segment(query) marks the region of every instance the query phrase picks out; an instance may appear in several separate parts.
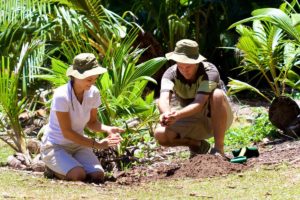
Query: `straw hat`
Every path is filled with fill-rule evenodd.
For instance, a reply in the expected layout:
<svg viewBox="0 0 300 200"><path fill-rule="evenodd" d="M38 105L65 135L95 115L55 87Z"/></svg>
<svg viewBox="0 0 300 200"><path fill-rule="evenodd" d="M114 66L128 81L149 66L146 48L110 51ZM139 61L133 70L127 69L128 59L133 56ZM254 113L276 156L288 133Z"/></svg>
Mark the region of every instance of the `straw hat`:
<svg viewBox="0 0 300 200"><path fill-rule="evenodd" d="M177 62L191 64L196 64L206 60L206 58L199 54L199 48L197 42L187 39L183 39L179 41L176 44L175 50L172 52L170 52L165 55L168 60L173 60Z"/></svg>
<svg viewBox="0 0 300 200"><path fill-rule="evenodd" d="M97 61L95 55L91 53L81 53L74 57L73 61L73 65L69 65L71 66L67 69L66 75L74 77L78 79L84 79L90 76L97 75L107 72L107 69L103 68Z"/></svg>

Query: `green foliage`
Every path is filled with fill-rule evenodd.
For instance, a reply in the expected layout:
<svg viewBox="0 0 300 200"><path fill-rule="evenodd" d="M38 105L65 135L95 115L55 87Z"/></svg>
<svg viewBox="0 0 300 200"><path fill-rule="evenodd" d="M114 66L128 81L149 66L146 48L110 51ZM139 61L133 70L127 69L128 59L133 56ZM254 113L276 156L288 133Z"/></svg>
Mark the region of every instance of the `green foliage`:
<svg viewBox="0 0 300 200"><path fill-rule="evenodd" d="M0 4L0 10L2 11L0 14L0 56L10 57L11 66L21 68L19 73L22 73L21 78L22 84L21 88L24 95L27 95L27 87L33 80L35 74L39 73L38 67L43 63L45 48L44 44L45 37L40 29L46 25L44 18L43 18L48 11L49 3L37 3L33 0L16 1L12 0L8 0Z"/></svg>
<svg viewBox="0 0 300 200"><path fill-rule="evenodd" d="M15 151L5 143L1 141L0 142L0 166L3 166L7 164L7 160L8 156L13 155L13 154Z"/></svg>
<svg viewBox="0 0 300 200"><path fill-rule="evenodd" d="M38 77L50 81L56 87L67 82L68 78L65 75L66 70L75 55L82 52L91 52L97 55L98 59L103 60L103 64L110 71L100 79L97 84L103 94L104 112L103 116L104 122L115 123L120 118L130 118L138 114L143 118L143 126L148 123L153 122L151 113L154 109L153 103L142 98L143 91L148 81L156 82L150 77L167 61L163 58L153 59L141 64L136 63L144 50L132 47L138 33L141 29L135 23L129 23L121 17L103 7L99 1L86 0L82 1L65 1L61 0L39 1L28 0L24 1L14 1L10 0L1 5L0 19L0 34L1 78L0 82L1 90L0 103L1 115L1 124L2 140L6 141L15 151L26 152L25 136L19 122L18 117L23 110L26 102L31 99L22 97L26 95L28 85ZM111 108L117 108L112 112L106 112ZM48 61L49 57L51 61L51 70Z"/></svg>
<svg viewBox="0 0 300 200"><path fill-rule="evenodd" d="M293 92L292 98L295 99L300 100L300 92L295 92L294 94Z"/></svg>
<svg viewBox="0 0 300 200"><path fill-rule="evenodd" d="M18 70L11 70L10 61L8 58L2 57L0 75L0 106L1 110L0 123L0 128L1 132L0 139L9 145L16 151L24 153L26 152L25 136L23 132L18 118L19 114L23 111L25 103L25 98L19 101L18 94L18 88L19 76L20 74Z"/></svg>
<svg viewBox="0 0 300 200"><path fill-rule="evenodd" d="M24 109L26 105L26 101L30 99L22 96L19 85L21 80L23 82L23 89L26 84L24 84L26 77L24 73L24 68L29 67L33 68L41 62L40 57L35 58L36 53L40 52L41 43L34 41L30 43L28 42L22 45L19 56L10 58L9 57L1 56L2 59L0 63L1 68L0 73L0 97L1 117L0 128L2 133L0 139L7 143L11 147L17 152L28 153L26 147L26 136L23 131L21 125L19 121L19 116ZM29 75L32 74L34 70L29 73Z"/></svg>
<svg viewBox="0 0 300 200"><path fill-rule="evenodd" d="M268 113L260 110L256 110L258 111L254 112L258 114L252 119L250 124L236 126L231 128L226 132L225 139L225 145L233 148L236 147L240 147L247 146L255 142L263 141L261 140L264 138L269 137L269 138L273 137L277 134L278 134L276 127L273 126L270 122L268 118Z"/></svg>
<svg viewBox="0 0 300 200"><path fill-rule="evenodd" d="M134 115L150 109L149 104L142 99L143 91L148 81L156 82L151 76L166 62L166 58L154 58L138 65L136 65L138 59L143 52L143 51L137 48L133 49L132 47L133 43L137 36L137 32L135 31L123 41L109 54L108 53L103 62L103 66L112 66L108 68L108 73L103 74L97 84L98 88L100 88L102 99L102 106L99 113L102 121L111 124L111 121L122 116L126 118L126 115Z"/></svg>
<svg viewBox="0 0 300 200"><path fill-rule="evenodd" d="M119 156L124 155L127 148L138 145L140 156L149 149L143 142L150 140L150 136L153 132L153 125L156 123L158 115L154 101L154 92L150 93L143 98L143 91L148 81L157 82L151 76L166 62L166 58L155 58L142 63L137 64L140 57L145 50L135 47L134 43L141 29L134 24L126 22L125 20L103 7L98 1L65 1L60 4L54 6L54 15L56 15L55 25L59 27L61 31L56 34L63 34L64 41L55 49L55 53L51 58L51 69L45 68L41 68L46 73L35 76L50 82L55 88L65 83L69 80L65 73L75 55L82 52L91 52L95 54L101 62L103 66L107 68L108 72L100 76L96 84L100 91L102 104L98 113L102 123L110 125L114 124L124 128L128 131L122 135L124 139L119 147ZM137 127L129 129L124 126L124 120L138 118L140 123ZM101 138L105 136L101 134L96 135L86 130L88 136ZM57 51L63 55L62 59L56 56ZM123 167L128 167L125 162ZM67 5L67 7L62 7L62 5Z"/></svg>
<svg viewBox="0 0 300 200"><path fill-rule="evenodd" d="M180 18L177 15L173 14L168 16L168 20L169 36L169 42L168 46L171 50L175 48L175 45L178 40L179 42L179 40L187 37L187 31L189 26L189 22L187 18L186 17Z"/></svg>
<svg viewBox="0 0 300 200"><path fill-rule="evenodd" d="M43 29L47 23L47 19L45 17L48 11L49 5L48 3L37 3L33 0L16 1L12 0L8 0L0 4L0 62L0 105L1 109L0 120L0 128L1 132L0 139L9 145L15 151L23 153L27 155L28 152L26 146L26 136L23 131L18 118L20 113L24 111L27 102L31 102L34 97L28 94L28 88L33 83L35 74L40 73L39 68L44 63L45 49L45 41L46 35L44 35Z"/></svg>
<svg viewBox="0 0 300 200"><path fill-rule="evenodd" d="M240 36L239 40L236 46L241 53L242 59L240 66L241 74L249 74L251 71L257 73L252 77L266 80L275 97L286 94L286 85L299 90L299 76L293 69L299 65L299 58L300 52L299 41L298 21L294 21L299 18L295 16L292 5L286 3L281 6L282 10L270 8L256 10L252 12L253 17L242 20L231 25L230 28L235 27ZM243 90L248 89L255 91L269 101L271 101L272 97L268 97L261 92L259 90L248 84L241 84L241 82L236 80L231 80L229 83L230 88L229 90L230 94ZM251 21L253 21L253 26L251 28L241 24ZM290 5L289 9L287 9L286 5Z"/></svg>
<svg viewBox="0 0 300 200"><path fill-rule="evenodd" d="M154 140L149 133L148 129L134 129L126 127L125 132L121 134L123 139L122 144L118 146L118 151L119 155L124 155L127 150L129 151L132 150L133 155L134 155L139 158L145 158L147 153L151 152L150 151L146 151L156 146ZM155 146L148 145L152 142ZM135 151L138 150L137 152Z"/></svg>

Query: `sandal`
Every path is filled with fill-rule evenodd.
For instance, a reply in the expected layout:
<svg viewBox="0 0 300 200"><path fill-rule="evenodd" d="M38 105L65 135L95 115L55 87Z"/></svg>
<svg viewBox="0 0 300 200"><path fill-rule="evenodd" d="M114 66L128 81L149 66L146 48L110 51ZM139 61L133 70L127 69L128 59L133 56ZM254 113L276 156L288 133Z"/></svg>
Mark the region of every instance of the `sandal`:
<svg viewBox="0 0 300 200"><path fill-rule="evenodd" d="M191 146L189 147L190 153L190 159L196 156L196 155L203 154L207 154L210 150L210 144L205 140L200 140L200 141L199 145L195 146Z"/></svg>
<svg viewBox="0 0 300 200"><path fill-rule="evenodd" d="M222 159L226 161L230 161L230 158L228 157L223 153L222 153L218 150L214 148L211 148L209 154L221 157Z"/></svg>
<svg viewBox="0 0 300 200"><path fill-rule="evenodd" d="M50 168L46 167L44 173L44 177L49 178L47 179L51 179L55 178L55 174Z"/></svg>

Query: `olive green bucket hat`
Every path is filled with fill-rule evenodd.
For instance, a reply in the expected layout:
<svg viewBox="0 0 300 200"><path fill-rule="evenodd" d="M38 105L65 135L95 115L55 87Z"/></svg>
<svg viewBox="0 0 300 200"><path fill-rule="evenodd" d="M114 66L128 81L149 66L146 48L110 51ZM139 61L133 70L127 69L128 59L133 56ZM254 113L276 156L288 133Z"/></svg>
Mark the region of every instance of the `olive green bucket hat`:
<svg viewBox="0 0 300 200"><path fill-rule="evenodd" d="M97 75L107 72L107 69L103 68L97 61L95 55L91 53L81 53L74 57L73 62L73 63L67 70L66 75L74 77L78 79L84 79L90 76Z"/></svg>
<svg viewBox="0 0 300 200"><path fill-rule="evenodd" d="M191 64L196 64L206 60L206 58L199 54L199 47L197 43L195 41L187 39L183 39L179 41L176 44L175 50L172 52L170 52L165 55L168 60L173 60L177 62Z"/></svg>

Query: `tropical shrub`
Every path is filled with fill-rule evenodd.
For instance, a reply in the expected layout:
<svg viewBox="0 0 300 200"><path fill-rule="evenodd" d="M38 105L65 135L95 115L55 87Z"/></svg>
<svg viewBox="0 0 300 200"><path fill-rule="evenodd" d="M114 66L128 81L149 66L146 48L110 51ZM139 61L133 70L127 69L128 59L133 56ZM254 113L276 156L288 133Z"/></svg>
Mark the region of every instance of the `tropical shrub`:
<svg viewBox="0 0 300 200"><path fill-rule="evenodd" d="M138 64L139 59L145 50L134 46L135 41L141 28L132 23L128 23L124 19L105 9L99 2L81 1L80 3L74 4L68 4L68 7L64 7L64 15L57 14L58 21L63 23L58 24L59 27L65 27L64 32L71 32L76 29L76 35L68 34L65 39L55 50L51 57L51 69L43 67L45 73L36 76L47 80L56 87L67 82L68 78L65 73L74 56L79 53L88 51L94 53L101 62L102 65L108 69L108 73L102 74L95 84L100 90L102 104L98 112L100 120L106 124L112 124L120 126L127 130L123 136L124 140L118 149L118 155L124 154L127 147L131 147L137 145L142 144L146 137L149 139L158 118L158 113L154 101L154 93L144 94L144 90L148 81L156 82L151 76L166 62L166 58L155 58ZM140 123L135 127L128 128L126 121L137 117ZM96 135L86 130L86 133L91 136L100 138L104 135L97 133ZM56 56L58 51L63 57ZM62 5L55 5L59 8ZM64 17L69 15L69 18Z"/></svg>
<svg viewBox="0 0 300 200"><path fill-rule="evenodd" d="M267 9L259 9L252 12L253 17L242 20L230 26L230 28L236 27L237 32L241 35L236 47L241 53L242 58L240 67L242 75L253 71L257 73L252 78L264 79L268 84L272 92L272 96L267 95L248 83L232 79L229 83L229 95L244 90L251 90L263 96L266 100L271 101L272 97L277 97L286 93L286 85L287 85L295 89L300 89L299 75L294 70L295 67L299 67L299 57L300 53L299 42L299 28L298 23L300 20L299 15L295 15L293 7L298 3L294 0L292 4L286 3L282 4L281 9L265 8ZM254 22L252 28L246 26L241 24L252 21Z"/></svg>
<svg viewBox="0 0 300 200"><path fill-rule="evenodd" d="M44 3L34 4L34 1L30 0L22 1L15 1L9 0L1 3L0 6L0 78L0 139L6 143L13 149L18 152L20 152L28 157L27 164L30 160L26 145L26 135L23 131L18 117L25 108L30 109L27 103L32 101L35 97L28 93L28 89L34 81L34 75L39 73L39 67L44 63L45 47L45 38L40 27L44 27L45 23L42 19L45 13L47 13L48 3Z"/></svg>
<svg viewBox="0 0 300 200"><path fill-rule="evenodd" d="M250 146L259 142L266 138L272 139L278 137L279 134L276 128L270 122L268 118L268 113L267 111L260 108L255 108L257 109L253 109L253 114L250 119L240 119L242 123L240 123L237 125L231 127L227 130L224 143L226 147L227 146L231 148L240 148L246 146Z"/></svg>
<svg viewBox="0 0 300 200"><path fill-rule="evenodd" d="M28 108L27 102L31 101L31 96L27 95L28 87L39 78L47 79L55 87L67 82L69 78L65 77L65 71L75 55L82 52L92 52L101 60L104 66L108 68L109 73L98 80L97 84L102 93L103 107L99 113L104 122L110 124L120 123L117 120L123 117L127 119L139 114L145 124L154 122L152 117L156 116L153 102L149 103L150 95L144 100L142 96L147 81L154 81L150 76L158 70L165 62L165 58L157 58L137 65L137 61L144 50L132 47L140 28L133 23L129 23L121 17L104 8L98 1L38 1L28 0L26 1L7 1L1 5L0 20L0 57L1 74L0 85L1 92L0 101L1 121L0 125L1 133L0 138L7 143L16 151L27 154L26 143L26 136L22 129L18 117L21 112Z"/></svg>

